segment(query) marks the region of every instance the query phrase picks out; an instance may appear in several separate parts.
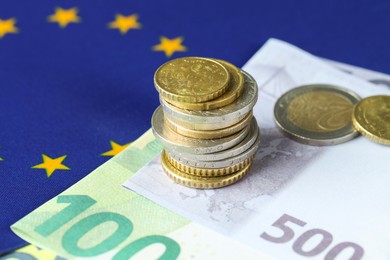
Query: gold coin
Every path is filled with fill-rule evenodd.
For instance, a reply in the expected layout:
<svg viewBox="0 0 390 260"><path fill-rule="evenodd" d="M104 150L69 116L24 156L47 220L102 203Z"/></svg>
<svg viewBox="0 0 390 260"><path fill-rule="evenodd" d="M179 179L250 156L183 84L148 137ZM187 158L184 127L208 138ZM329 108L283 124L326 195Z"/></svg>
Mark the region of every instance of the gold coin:
<svg viewBox="0 0 390 260"><path fill-rule="evenodd" d="M252 110L245 117L245 118L233 125L225 128L213 130L195 130L186 128L170 120L168 117L164 116L164 123L174 131L179 134L185 136L198 139L216 139L226 137L232 135L237 132L245 128L251 122L252 116Z"/></svg>
<svg viewBox="0 0 390 260"><path fill-rule="evenodd" d="M248 114L242 114L237 117L238 118L234 118L231 120L227 120L217 123L196 123L189 121L178 119L178 118L174 116L164 112L164 117L169 118L170 121L175 123L175 124L179 125L184 128L188 129L197 130L205 130L203 131L221 129L229 127L239 122L244 119L247 115Z"/></svg>
<svg viewBox="0 0 390 260"><path fill-rule="evenodd" d="M356 104L353 111L352 119L354 127L363 135L367 137L376 142L386 145L390 145L390 96L373 96L363 99Z"/></svg>
<svg viewBox="0 0 390 260"><path fill-rule="evenodd" d="M230 74L230 79L229 86L225 93L221 96L213 100L208 101L200 103L193 103L179 102L172 100L167 101L177 107L190 110L211 110L219 108L228 105L232 103L242 94L244 87L244 78L241 70L232 64L222 60L214 59L215 60L223 65L227 69Z"/></svg>
<svg viewBox="0 0 390 260"><path fill-rule="evenodd" d="M206 177L213 177L229 175L241 170L247 166L247 165L252 163L253 159L254 156L251 156L245 160L237 164L222 168L198 168L189 166L181 163L172 158L169 154L165 152L165 150L164 149L162 156L165 157L168 162L176 168L181 171L188 174L197 176Z"/></svg>
<svg viewBox="0 0 390 260"><path fill-rule="evenodd" d="M218 188L230 185L237 182L244 177L247 173L251 165L251 163L246 166L242 169L236 173L224 176L214 177L202 177L190 175L177 169L173 165L168 162L163 155L161 159L163 169L166 174L172 179L176 182L182 185L193 188L205 189Z"/></svg>
<svg viewBox="0 0 390 260"><path fill-rule="evenodd" d="M230 79L230 75L226 68L220 63L212 59L197 57L186 57L184 58L180 58L169 61L158 68L154 76L154 80L155 86L161 96L168 100L172 101L193 103L202 102L214 99L222 95L226 91Z"/></svg>

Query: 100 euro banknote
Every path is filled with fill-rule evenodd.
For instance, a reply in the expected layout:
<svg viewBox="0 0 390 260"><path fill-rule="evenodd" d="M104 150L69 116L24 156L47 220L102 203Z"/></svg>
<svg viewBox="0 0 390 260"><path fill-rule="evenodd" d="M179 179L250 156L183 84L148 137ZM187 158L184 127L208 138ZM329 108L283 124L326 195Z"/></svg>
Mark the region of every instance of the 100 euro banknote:
<svg viewBox="0 0 390 260"><path fill-rule="evenodd" d="M271 259L240 243L197 224L156 204L150 200L128 191L121 186L126 179L143 166L154 156L161 151L161 147L154 139L153 135L148 131L127 149L104 164L73 186L35 210L12 226L13 231L28 242L67 258L76 258L89 257L107 259L156 259L201 259L212 256L216 258L233 259L240 257L247 259ZM19 256L28 254L33 248L27 251L16 252Z"/></svg>

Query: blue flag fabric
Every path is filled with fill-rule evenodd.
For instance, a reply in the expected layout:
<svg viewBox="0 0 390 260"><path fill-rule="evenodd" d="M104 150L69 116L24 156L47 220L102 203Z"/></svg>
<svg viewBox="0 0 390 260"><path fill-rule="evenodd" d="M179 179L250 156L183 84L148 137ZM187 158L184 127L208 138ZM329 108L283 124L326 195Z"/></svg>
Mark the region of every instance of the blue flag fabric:
<svg viewBox="0 0 390 260"><path fill-rule="evenodd" d="M12 233L9 226L46 201L76 182L108 159L123 150L126 146L149 128L151 115L158 104L158 95L153 85L153 74L158 66L170 59L185 56L201 56L221 58L240 66L270 37L281 38L320 56L390 73L389 53L390 39L388 16L390 5L387 1L310 1L209 1L205 0L187 1L174 0L154 1L14 1L8 0L0 2L0 171L1 180L0 201L0 254L26 244Z"/></svg>

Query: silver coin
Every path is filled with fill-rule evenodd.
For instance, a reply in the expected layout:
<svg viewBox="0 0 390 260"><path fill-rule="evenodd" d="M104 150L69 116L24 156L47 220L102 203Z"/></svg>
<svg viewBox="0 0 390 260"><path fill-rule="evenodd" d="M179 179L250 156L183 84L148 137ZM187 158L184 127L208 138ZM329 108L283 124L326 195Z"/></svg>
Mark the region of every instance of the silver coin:
<svg viewBox="0 0 390 260"><path fill-rule="evenodd" d="M171 121L185 128L192 130L204 131L222 129L227 128L238 123L246 117L251 111L251 109L247 114L243 114L236 118L230 121L224 121L217 123L193 123L189 121L181 120L171 115L164 112L164 116Z"/></svg>
<svg viewBox="0 0 390 260"><path fill-rule="evenodd" d="M257 100L258 94L258 89L257 84L253 77L246 72L242 71L245 80L244 83L244 90L241 96L234 102L226 106L217 109L211 110L192 111L178 108L171 105L160 97L160 102L165 114L169 115L170 117L176 118L180 120L190 122L194 124L217 124L225 122L231 122L252 110Z"/></svg>
<svg viewBox="0 0 390 260"><path fill-rule="evenodd" d="M277 126L287 135L296 141L311 145L333 145L348 141L358 135L358 133L353 126L352 121L352 112L354 104L358 102L360 98L357 94L349 90L339 87L329 85L317 84L306 85L292 89L281 96L277 101L274 108L274 116Z"/></svg>
<svg viewBox="0 0 390 260"><path fill-rule="evenodd" d="M204 154L217 152L225 150L237 144L243 140L249 132L249 128L247 127L236 133L230 136L222 138L205 140L206 139L199 139L187 137L178 134L172 130L168 127L164 125L164 114L160 105L155 111L152 117L151 124L152 122L152 130L157 140L161 142L164 148L175 151L180 152L198 154Z"/></svg>
<svg viewBox="0 0 390 260"><path fill-rule="evenodd" d="M174 159L182 164L192 167L201 168L223 168L234 165L240 163L249 158L254 156L259 147L260 143L260 135L258 131L258 133L255 142L253 143L251 147L242 153L238 155L224 159L225 160L209 161L200 161L187 158L185 158L179 153L166 150L167 153Z"/></svg>
<svg viewBox="0 0 390 260"><path fill-rule="evenodd" d="M214 161L223 160L228 158L233 157L242 153L250 148L256 140L259 132L259 128L257 124L256 119L252 116L251 122L249 126L249 133L240 143L233 147L223 151L215 153L205 154L201 154L179 153L166 149L169 152L175 156L175 158L181 157L182 158L187 158L194 161Z"/></svg>

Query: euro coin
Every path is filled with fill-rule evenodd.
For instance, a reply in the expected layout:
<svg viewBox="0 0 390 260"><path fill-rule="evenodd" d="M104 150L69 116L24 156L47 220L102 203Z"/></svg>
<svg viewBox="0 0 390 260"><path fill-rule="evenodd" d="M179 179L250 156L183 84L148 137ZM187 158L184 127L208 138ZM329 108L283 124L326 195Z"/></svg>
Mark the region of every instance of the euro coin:
<svg viewBox="0 0 390 260"><path fill-rule="evenodd" d="M228 84L230 80L230 75L228 71L223 65L216 61L211 59L198 57L186 57L184 58L180 58L169 61L159 67L154 76L155 87L162 96L168 100L180 102L188 102L192 103L203 102L214 99L222 95L228 87Z"/></svg>
<svg viewBox="0 0 390 260"><path fill-rule="evenodd" d="M376 142L386 145L390 145L390 96L382 96L373 96L360 100L355 106L353 111L353 115L352 119L354 127L363 135L367 137Z"/></svg>
<svg viewBox="0 0 390 260"><path fill-rule="evenodd" d="M251 157L255 155L259 147L260 143L260 138L258 134L255 142L246 150L240 154L222 160L210 161L202 161L184 157L184 154L166 149L166 152L173 158L180 163L191 167L202 168L223 168L240 163Z"/></svg>
<svg viewBox="0 0 390 260"><path fill-rule="evenodd" d="M160 96L160 102L165 114L183 121L193 124L196 130L206 130L196 128L196 125L209 124L215 124L217 125L224 122L231 122L243 115L246 115L254 106L257 100L258 93L258 89L256 81L247 73L243 71L244 79L244 91L242 95L234 102L229 105L217 109L205 111L194 111L177 108L167 102Z"/></svg>
<svg viewBox="0 0 390 260"><path fill-rule="evenodd" d="M241 130L247 126L251 121L252 116L252 112L249 112L244 119L233 125L226 128L213 130L196 130L188 129L170 120L166 117L164 117L165 121L165 124L177 133L188 137L200 139L214 139L226 137L231 135Z"/></svg>
<svg viewBox="0 0 390 260"><path fill-rule="evenodd" d="M222 138L208 140L202 139L198 139L186 137L176 133L164 124L164 116L161 107L158 107L154 113L152 117L152 131L155 136L163 145L167 149L175 150L179 152L193 153L198 154L204 154L216 152L225 150L237 144L243 140L248 133L248 128L245 128L238 132L230 136Z"/></svg>
<svg viewBox="0 0 390 260"><path fill-rule="evenodd" d="M248 115L246 114L242 114L235 118L229 121L223 121L216 123L194 123L190 121L183 120L171 115L171 114L167 113L166 114L164 110L164 117L168 119L172 122L184 128L197 131L197 130L202 131L207 131L221 129L227 128L235 124L236 124L242 120ZM163 101L161 101L161 105L164 109L164 105L165 105Z"/></svg>
<svg viewBox="0 0 390 260"><path fill-rule="evenodd" d="M219 188L227 186L237 182L243 178L247 173L252 163L250 163L238 172L229 175L214 177L201 177L188 174L179 170L169 163L163 155L161 159L163 169L166 174L174 181L185 186L193 188L204 189Z"/></svg>
<svg viewBox="0 0 390 260"><path fill-rule="evenodd" d="M198 161L220 161L232 157L239 155L243 153L249 149L256 141L259 134L259 128L257 124L256 120L253 116L251 122L249 126L249 133L241 142L234 146L230 148L223 151L213 153L205 154L193 154L189 153L177 152L168 148L167 149L172 155L175 158L181 158L177 160L182 161L189 160L194 161L194 165ZM188 164L188 162L185 163Z"/></svg>
<svg viewBox="0 0 390 260"><path fill-rule="evenodd" d="M206 177L211 177L222 176L232 174L242 169L252 162L253 158L253 156L248 158L245 160L237 164L222 168L198 168L189 166L182 164L174 159L168 154L164 151L163 152L163 156L165 156L166 160L176 168L181 171L188 174L197 176Z"/></svg>
<svg viewBox="0 0 390 260"><path fill-rule="evenodd" d="M358 135L358 133L353 126L351 118L353 107L360 99L356 93L346 89L329 85L316 84L312 85L307 85L295 88L282 95L277 101L274 108L274 115L277 126L287 135L299 142L311 145L333 145L348 141Z"/></svg>
<svg viewBox="0 0 390 260"><path fill-rule="evenodd" d="M197 103L192 103L180 102L172 100L167 101L176 107L184 109L193 110L211 110L219 108L228 105L232 103L242 94L244 87L244 78L242 74L241 70L232 64L222 60L214 59L223 65L227 69L230 74L230 79L229 86L225 93L219 97L215 99L209 101Z"/></svg>

